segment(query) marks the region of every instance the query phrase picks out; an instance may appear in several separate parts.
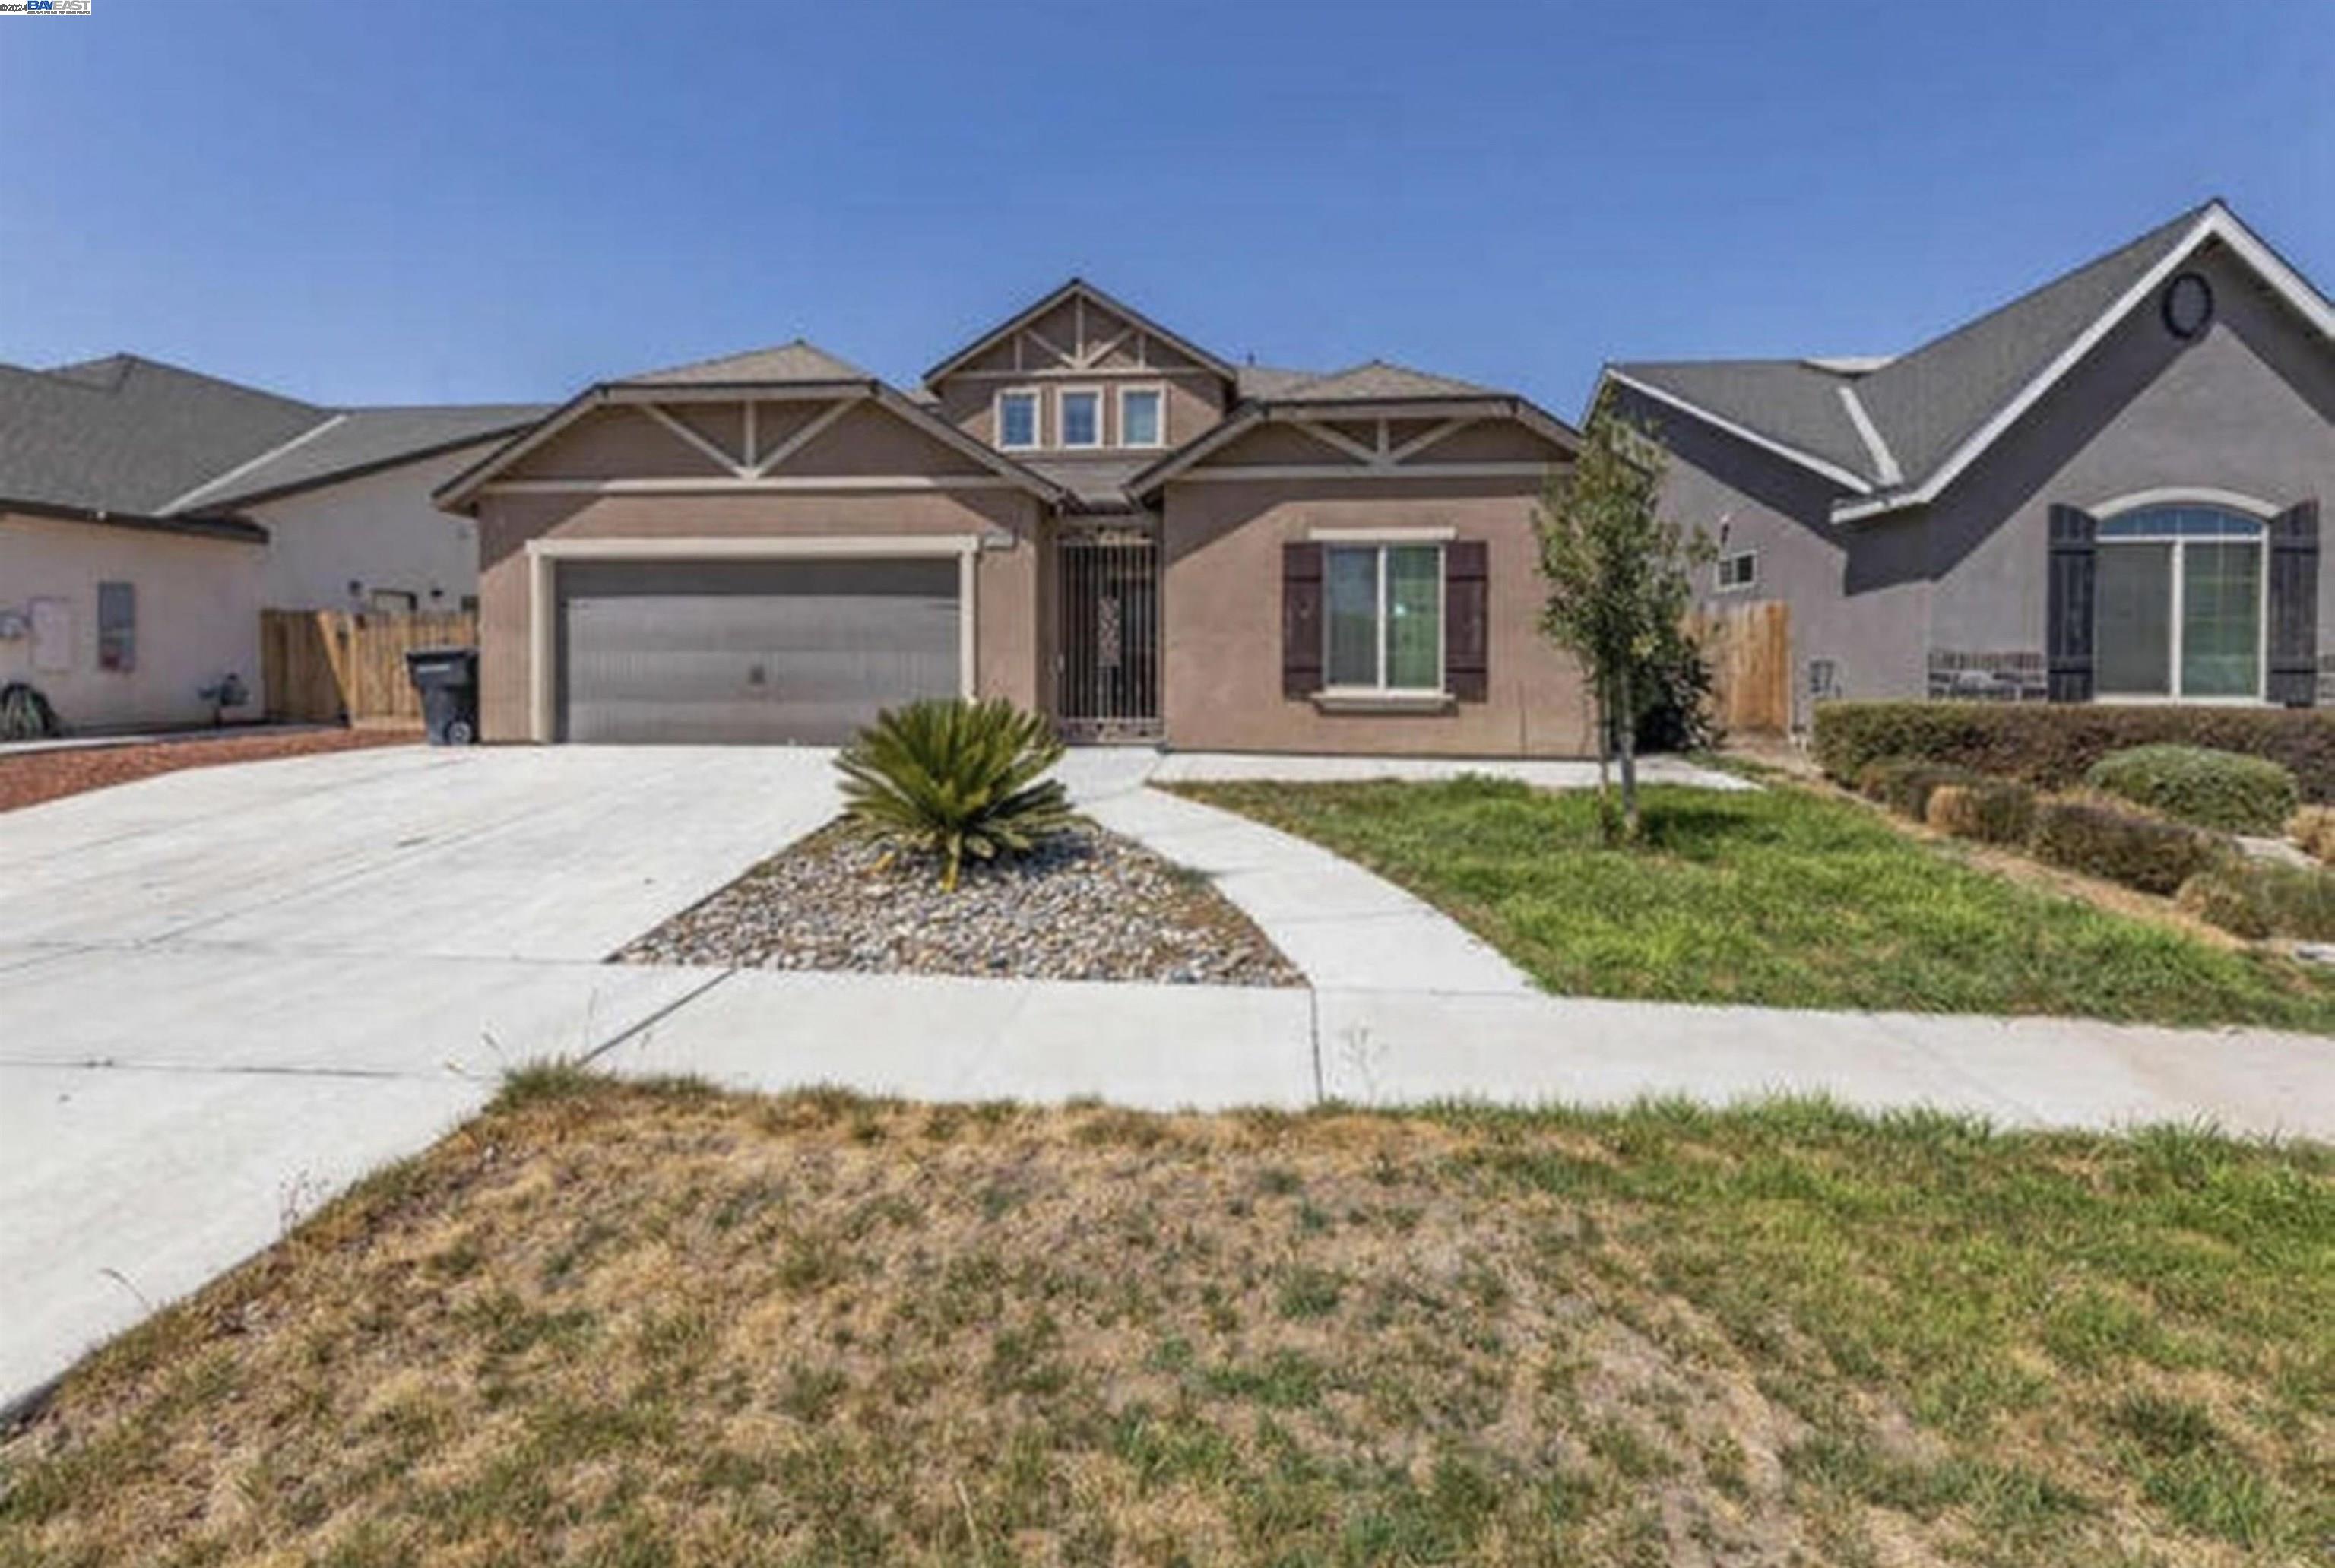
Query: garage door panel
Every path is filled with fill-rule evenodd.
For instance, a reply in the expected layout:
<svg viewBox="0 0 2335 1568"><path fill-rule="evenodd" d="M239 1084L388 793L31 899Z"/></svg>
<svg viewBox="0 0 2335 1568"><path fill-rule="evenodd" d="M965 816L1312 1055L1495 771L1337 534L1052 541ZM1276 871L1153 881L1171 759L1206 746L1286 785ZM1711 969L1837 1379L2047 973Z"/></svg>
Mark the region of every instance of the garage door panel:
<svg viewBox="0 0 2335 1568"><path fill-rule="evenodd" d="M565 564L559 575L563 735L576 741L737 741L833 743L846 739L880 709L921 697L954 695L961 690L958 567L953 559L796 562L602 562Z"/></svg>

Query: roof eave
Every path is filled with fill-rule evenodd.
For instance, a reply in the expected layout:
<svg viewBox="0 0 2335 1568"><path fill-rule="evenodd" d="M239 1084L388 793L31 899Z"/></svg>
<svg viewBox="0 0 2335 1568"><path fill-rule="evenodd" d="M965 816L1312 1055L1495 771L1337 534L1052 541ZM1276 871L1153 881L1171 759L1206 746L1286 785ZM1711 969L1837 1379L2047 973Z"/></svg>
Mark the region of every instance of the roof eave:
<svg viewBox="0 0 2335 1568"><path fill-rule="evenodd" d="M533 420L486 429L470 435L335 469L310 478L274 487L247 492L230 492L219 499L220 506L241 507L258 505L309 490L325 488L491 441L504 441L540 421ZM199 517L212 514L199 510L178 515Z"/></svg>
<svg viewBox="0 0 2335 1568"><path fill-rule="evenodd" d="M1845 468L1746 426L1674 392L1607 365L1602 371L1591 402L1593 409L1609 383L1618 384L1684 412L1729 435L1795 463L1863 497L1874 494L1874 482Z"/></svg>
<svg viewBox="0 0 2335 1568"><path fill-rule="evenodd" d="M1061 503L1071 492L960 431L879 379L869 377L815 382L752 381L691 383L671 387L635 382L598 382L518 433L431 493L433 505L449 511L465 508L497 473L596 408L648 402L862 398L877 403L1048 502Z"/></svg>
<svg viewBox="0 0 2335 1568"><path fill-rule="evenodd" d="M272 537L266 527L241 517L191 517L157 516L17 498L0 498L0 512L182 536L210 538L227 542L265 546Z"/></svg>
<svg viewBox="0 0 2335 1568"><path fill-rule="evenodd" d="M2311 282L2217 199L2210 203L2196 223L2089 325L1914 487L1896 493L1835 506L1830 516L1835 522L1854 522L1932 502L2017 421L2092 352L2107 334L2151 295L2209 239L2219 239L2269 284L2321 336L2335 340L2335 307Z"/></svg>
<svg viewBox="0 0 2335 1568"><path fill-rule="evenodd" d="M1132 476L1125 487L1129 495L1147 501L1158 489L1256 426L1279 420L1332 417L1362 418L1452 417L1470 409L1481 410L1480 418L1512 418L1574 455L1583 440L1578 431L1519 394L1445 394L1394 400L1248 400L1234 414ZM1393 478L1430 477L1434 469L1429 466Z"/></svg>

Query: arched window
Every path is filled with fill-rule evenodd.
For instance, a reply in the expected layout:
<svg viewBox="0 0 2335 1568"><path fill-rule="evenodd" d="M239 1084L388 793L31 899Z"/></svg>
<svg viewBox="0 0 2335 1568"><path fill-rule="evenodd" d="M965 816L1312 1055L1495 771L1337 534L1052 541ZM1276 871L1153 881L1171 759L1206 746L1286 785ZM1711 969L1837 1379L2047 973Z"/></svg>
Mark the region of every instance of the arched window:
<svg viewBox="0 0 2335 1568"><path fill-rule="evenodd" d="M2098 524L2095 615L2097 690L2100 695L2230 701L2262 696L2264 606L2264 525L2258 518L2204 503L2148 506L2103 519Z"/></svg>

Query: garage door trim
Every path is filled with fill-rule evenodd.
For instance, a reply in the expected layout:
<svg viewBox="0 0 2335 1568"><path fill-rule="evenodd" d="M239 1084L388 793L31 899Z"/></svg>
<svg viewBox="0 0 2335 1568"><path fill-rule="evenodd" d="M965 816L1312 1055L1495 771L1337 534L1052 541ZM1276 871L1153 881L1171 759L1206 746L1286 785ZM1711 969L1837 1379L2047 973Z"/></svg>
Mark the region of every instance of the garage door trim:
<svg viewBox="0 0 2335 1568"><path fill-rule="evenodd" d="M959 674L962 696L974 695L976 626L975 565L983 539L978 534L925 535L538 539L527 543L530 571L530 735L537 742L549 742L557 736L557 568L561 560L615 560L955 557L959 563Z"/></svg>

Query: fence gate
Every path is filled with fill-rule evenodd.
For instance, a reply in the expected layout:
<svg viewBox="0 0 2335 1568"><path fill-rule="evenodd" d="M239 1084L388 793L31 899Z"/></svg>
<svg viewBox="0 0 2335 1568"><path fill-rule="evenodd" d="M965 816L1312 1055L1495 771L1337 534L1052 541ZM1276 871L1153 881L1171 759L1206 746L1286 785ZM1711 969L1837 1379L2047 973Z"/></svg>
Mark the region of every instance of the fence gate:
<svg viewBox="0 0 2335 1568"><path fill-rule="evenodd" d="M423 721L418 699L407 673L403 654L413 648L478 645L478 618L472 611L407 613L270 610L261 610L262 676L267 716L273 721L347 722L354 727L419 729Z"/></svg>
<svg viewBox="0 0 2335 1568"><path fill-rule="evenodd" d="M1158 695L1158 545L1156 531L1139 527L1097 527L1067 531L1058 537L1056 717L1066 740L1089 741L1152 740L1160 734Z"/></svg>
<svg viewBox="0 0 2335 1568"><path fill-rule="evenodd" d="M1722 729L1731 733L1784 733L1793 726L1789 605L1784 601L1759 601L1725 606L1709 606L1690 618L1690 631L1700 642L1713 677L1712 709Z"/></svg>

